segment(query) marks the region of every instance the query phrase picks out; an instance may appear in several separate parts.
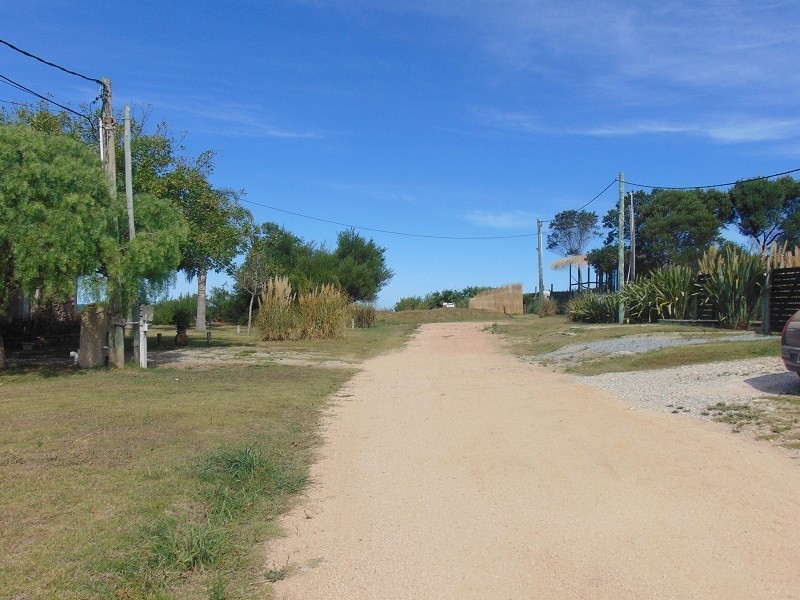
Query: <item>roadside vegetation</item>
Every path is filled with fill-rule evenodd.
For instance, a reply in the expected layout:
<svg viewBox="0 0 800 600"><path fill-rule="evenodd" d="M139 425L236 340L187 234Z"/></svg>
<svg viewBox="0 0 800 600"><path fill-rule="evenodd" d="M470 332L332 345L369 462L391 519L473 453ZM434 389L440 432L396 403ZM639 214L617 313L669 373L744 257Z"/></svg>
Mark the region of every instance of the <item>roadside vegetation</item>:
<svg viewBox="0 0 800 600"><path fill-rule="evenodd" d="M730 424L734 433L748 431L752 433L759 439L771 441L781 446L794 450L800 450L800 396L768 396L757 402L748 404L741 404L717 403L708 407L706 414L721 422Z"/></svg>

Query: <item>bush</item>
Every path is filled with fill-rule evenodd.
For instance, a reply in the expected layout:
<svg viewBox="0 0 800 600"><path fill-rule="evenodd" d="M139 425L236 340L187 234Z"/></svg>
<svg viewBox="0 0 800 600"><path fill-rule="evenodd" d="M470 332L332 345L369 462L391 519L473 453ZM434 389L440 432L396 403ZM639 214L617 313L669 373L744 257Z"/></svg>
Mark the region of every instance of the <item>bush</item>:
<svg viewBox="0 0 800 600"><path fill-rule="evenodd" d="M655 289L658 314L660 318L685 319L691 319L692 302L697 292L695 283L696 275L690 268L683 266L676 266L657 270L651 273L650 278Z"/></svg>
<svg viewBox="0 0 800 600"><path fill-rule="evenodd" d="M299 331L300 337L304 339L333 339L342 328L347 312L347 298L338 287L327 284L318 287L310 292L300 295L297 300Z"/></svg>
<svg viewBox="0 0 800 600"><path fill-rule="evenodd" d="M192 315L185 307L178 307L174 312L171 320L171 324L175 325L176 329L180 331L185 331L189 326L191 321Z"/></svg>
<svg viewBox="0 0 800 600"><path fill-rule="evenodd" d="M758 254L751 254L732 245L727 245L721 251L707 252L700 261L701 271L705 276L699 285L708 300L714 307L721 325L733 329L747 329L751 320L755 318L759 311L765 282L766 266L765 258Z"/></svg>
<svg viewBox="0 0 800 600"><path fill-rule="evenodd" d="M598 323L615 323L618 317L619 299L616 294L604 295L599 295L592 293L577 295L568 302L567 307L567 313L570 319L575 322Z"/></svg>
<svg viewBox="0 0 800 600"><path fill-rule="evenodd" d="M219 287L213 287L209 293L207 307L207 316L209 321L214 321L242 325L247 323L248 310L250 294L239 289L230 289L224 285Z"/></svg>
<svg viewBox="0 0 800 600"><path fill-rule="evenodd" d="M268 281L266 291L262 294L261 305L256 317L256 324L260 331L262 340L267 341L279 341L289 339L295 330L295 323L296 317L294 307L295 296L286 276L272 278Z"/></svg>
<svg viewBox="0 0 800 600"><path fill-rule="evenodd" d="M373 326L377 318L377 311L373 305L355 303L350 305L349 310L350 314L350 318L354 321L355 327L364 328L368 328Z"/></svg>
<svg viewBox="0 0 800 600"><path fill-rule="evenodd" d="M418 297L404 297L399 300L395 305L394 310L397 312L407 310L415 310L423 308L423 302L422 298Z"/></svg>
<svg viewBox="0 0 800 600"><path fill-rule="evenodd" d="M559 311L559 307L557 301L548 297L546 297L538 302L538 306L536 308L536 312L540 317L555 316Z"/></svg>
<svg viewBox="0 0 800 600"><path fill-rule="evenodd" d="M173 317L175 313L179 308L185 310L191 315L195 315L197 310L197 294L182 294L176 299L172 299L161 302L154 305L154 311L153 324L160 325L169 325L173 324Z"/></svg>
<svg viewBox="0 0 800 600"><path fill-rule="evenodd" d="M648 323L656 322L659 317L659 313L657 299L657 291L651 279L640 279L624 286L617 296L622 299L624 304L626 317L629 322Z"/></svg>
<svg viewBox="0 0 800 600"><path fill-rule="evenodd" d="M331 285L322 285L309 292L298 296L293 291L287 277L273 277L268 281L266 292L261 295L261 306L256 316L256 325L261 333L261 339L265 341L277 341L291 339L329 339L335 337L342 327L347 313L347 298L338 287Z"/></svg>

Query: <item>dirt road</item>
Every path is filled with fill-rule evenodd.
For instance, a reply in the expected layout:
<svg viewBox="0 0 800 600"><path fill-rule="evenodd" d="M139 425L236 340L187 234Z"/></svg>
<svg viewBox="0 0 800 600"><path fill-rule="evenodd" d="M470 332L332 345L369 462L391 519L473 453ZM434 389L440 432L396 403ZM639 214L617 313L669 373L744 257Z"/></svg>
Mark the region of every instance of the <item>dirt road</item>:
<svg viewBox="0 0 800 600"><path fill-rule="evenodd" d="M274 586L277 599L662 598L800 598L800 465L778 450L735 436L710 424L639 409L594 389L576 384L573 378L518 361L500 351L497 338L474 324L437 324L424 326L404 350L368 361L343 392L325 423L325 441L306 500L283 521L288 536L270 545L266 567L292 566L292 574Z"/></svg>

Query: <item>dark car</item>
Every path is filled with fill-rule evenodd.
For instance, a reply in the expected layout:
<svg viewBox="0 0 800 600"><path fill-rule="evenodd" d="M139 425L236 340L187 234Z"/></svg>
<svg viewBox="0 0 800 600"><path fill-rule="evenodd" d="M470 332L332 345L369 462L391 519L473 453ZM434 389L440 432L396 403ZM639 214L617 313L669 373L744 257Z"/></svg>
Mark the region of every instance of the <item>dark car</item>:
<svg viewBox="0 0 800 600"><path fill-rule="evenodd" d="M781 356L785 365L788 370L796 372L800 376L800 310L791 317L784 327L781 339Z"/></svg>

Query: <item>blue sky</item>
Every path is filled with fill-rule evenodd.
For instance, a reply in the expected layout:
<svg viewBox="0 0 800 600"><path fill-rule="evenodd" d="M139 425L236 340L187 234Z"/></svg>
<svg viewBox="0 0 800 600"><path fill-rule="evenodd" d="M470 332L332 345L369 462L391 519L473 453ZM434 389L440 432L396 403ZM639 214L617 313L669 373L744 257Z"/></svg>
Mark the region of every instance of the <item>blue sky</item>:
<svg viewBox="0 0 800 600"><path fill-rule="evenodd" d="M380 294L379 306L390 307L401 297L449 288L522 282L527 292L538 284L535 221L586 203L623 172L628 181L661 186L705 185L800 168L800 3L778 1L540 2L533 0L395 0L311 0L154 2L1 0L0 38L88 76L111 77L115 106L150 107L152 122L167 121L193 155L208 149L216 151L215 185L246 190L245 200L327 220L369 228L432 236L472 237L521 236L503 239L465 240L405 236L362 230L383 247L395 277ZM0 73L72 107L95 99L97 87L0 47ZM332 245L342 227L246 203L258 222L275 221L305 239ZM588 207L602 215L618 201L616 184ZM545 268L545 285L563 289L568 275ZM9 86L0 85L0 101L32 100ZM224 276L210 276L212 286L224 282ZM545 266L559 257L545 251Z"/></svg>

